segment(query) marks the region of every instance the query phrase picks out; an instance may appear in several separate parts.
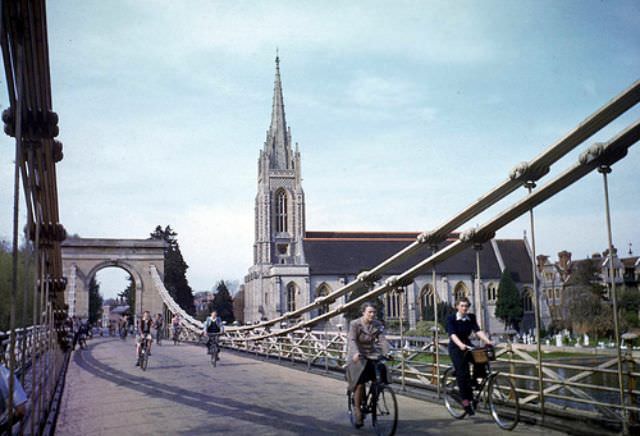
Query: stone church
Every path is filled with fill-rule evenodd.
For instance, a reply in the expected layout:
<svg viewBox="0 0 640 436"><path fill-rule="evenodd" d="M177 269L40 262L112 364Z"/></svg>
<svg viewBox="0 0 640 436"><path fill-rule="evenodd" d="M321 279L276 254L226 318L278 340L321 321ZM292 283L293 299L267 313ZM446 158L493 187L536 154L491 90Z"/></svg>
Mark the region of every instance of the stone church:
<svg viewBox="0 0 640 436"><path fill-rule="evenodd" d="M271 121L264 144L258 158L258 186L255 201L255 242L253 248L254 263L245 278L245 322L252 322L270 319L308 304L318 297L330 293L356 278L359 273L374 266L414 241L420 232L363 232L307 231L305 224L305 197L301 181L301 157L298 144L293 145L290 129L286 122L279 59L277 56ZM525 316L522 327L526 329L533 325L532 282L532 266L530 249L526 240L501 240L493 239L485 243L480 253L481 279L476 281L476 251L469 249L436 266L435 290L431 273L418 277L404 289L403 308L397 295L385 295L385 320L397 320L401 317L412 327L433 311L434 295L441 301L453 303L457 296L465 295L472 300L473 310L484 328L494 333L503 332L504 326L494 315L498 286L502 270L508 268L522 293ZM426 247L411 259L387 272L388 277L402 272L430 255L430 249ZM333 329L346 323L343 317L336 317L325 327ZM458 234L452 234L445 245L456 239ZM341 297L334 305L344 304L345 300ZM306 313L305 318L317 315Z"/></svg>

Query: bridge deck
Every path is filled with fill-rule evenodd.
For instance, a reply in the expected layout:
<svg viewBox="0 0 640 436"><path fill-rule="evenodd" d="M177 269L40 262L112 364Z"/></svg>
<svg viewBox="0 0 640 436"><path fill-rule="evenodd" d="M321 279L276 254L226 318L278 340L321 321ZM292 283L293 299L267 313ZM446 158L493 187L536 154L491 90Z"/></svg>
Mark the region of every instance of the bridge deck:
<svg viewBox="0 0 640 436"><path fill-rule="evenodd" d="M134 366L135 351L131 337L127 340L99 338L91 341L87 350L75 351L68 371L56 434L63 435L93 434L206 434L224 432L241 435L348 434L371 434L370 426L358 431L350 426L345 410L345 382L230 353L223 353L218 368L211 368L203 348L185 344L175 346L167 341L162 347L154 346L146 373ZM459 421L452 419L441 405L399 396L399 434L499 434L497 426L485 415ZM522 434L555 434L549 430L521 424L516 431Z"/></svg>

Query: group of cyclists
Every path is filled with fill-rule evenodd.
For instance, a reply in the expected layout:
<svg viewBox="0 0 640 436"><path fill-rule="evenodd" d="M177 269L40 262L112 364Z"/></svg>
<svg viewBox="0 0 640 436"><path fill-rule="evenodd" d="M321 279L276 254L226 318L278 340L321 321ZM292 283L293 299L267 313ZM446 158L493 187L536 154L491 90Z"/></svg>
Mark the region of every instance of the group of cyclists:
<svg viewBox="0 0 640 436"><path fill-rule="evenodd" d="M151 348L153 341L152 331L156 330L156 343L160 346L164 322L161 314L157 314L155 319L152 319L149 311L144 311L142 317L138 322L136 328L136 366L140 365L139 357L143 342L147 348L148 355L151 355ZM217 311L214 310L206 319L203 325L201 336L207 335L207 349L211 348L212 344L218 345L218 337L224 330L224 325L221 318L217 315ZM180 334L182 321L180 315L176 314L172 316L171 325L171 329L174 342L178 342ZM217 354L216 359L220 359Z"/></svg>

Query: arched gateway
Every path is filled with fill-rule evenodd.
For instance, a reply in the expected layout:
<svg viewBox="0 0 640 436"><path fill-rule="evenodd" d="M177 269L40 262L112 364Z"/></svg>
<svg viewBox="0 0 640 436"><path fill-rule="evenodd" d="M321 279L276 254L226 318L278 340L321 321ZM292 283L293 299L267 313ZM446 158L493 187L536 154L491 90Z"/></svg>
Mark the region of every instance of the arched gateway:
<svg viewBox="0 0 640 436"><path fill-rule="evenodd" d="M163 301L153 280L152 264L161 278L164 274L164 257L165 241L146 239L104 239L70 238L61 244L64 275L67 279L67 286L65 290L65 301L69 307L69 316L88 317L89 301L88 292L90 279L100 270L109 267L117 267L123 269L131 275L135 284L136 295L135 302L135 314L140 317L142 310L148 310L152 313L163 313Z"/></svg>

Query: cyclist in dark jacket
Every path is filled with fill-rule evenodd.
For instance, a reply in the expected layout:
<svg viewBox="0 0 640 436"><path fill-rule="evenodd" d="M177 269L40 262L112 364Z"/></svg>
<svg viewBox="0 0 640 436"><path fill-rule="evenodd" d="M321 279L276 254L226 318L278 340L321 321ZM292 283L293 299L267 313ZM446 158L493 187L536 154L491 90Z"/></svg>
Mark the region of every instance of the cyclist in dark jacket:
<svg viewBox="0 0 640 436"><path fill-rule="evenodd" d="M224 326L221 318L217 315L217 311L213 310L210 315L205 321L203 325L203 331L201 335L207 334L208 338L207 345L206 344L208 350L214 340L217 343L219 335L224 332Z"/></svg>
<svg viewBox="0 0 640 436"><path fill-rule="evenodd" d="M472 381L469 369L469 366L472 362L471 355L467 350L472 347L470 339L471 334L475 333L478 338L488 345L494 345L478 325L474 314L469 313L470 301L465 297L457 299L455 307L457 311L447 317L447 331L450 339L448 347L449 354L454 366L463 406L468 415L473 415L474 411L471 403L473 399L472 386ZM482 368L474 367L474 378L480 376L484 370L484 365Z"/></svg>
<svg viewBox="0 0 640 436"><path fill-rule="evenodd" d="M150 356L152 341L151 330L153 322L150 315L150 311L145 311L142 318L138 324L138 328L136 340L136 366L140 365L139 364L139 360L137 359L140 353L140 349L143 339L147 339L149 342L148 347Z"/></svg>

